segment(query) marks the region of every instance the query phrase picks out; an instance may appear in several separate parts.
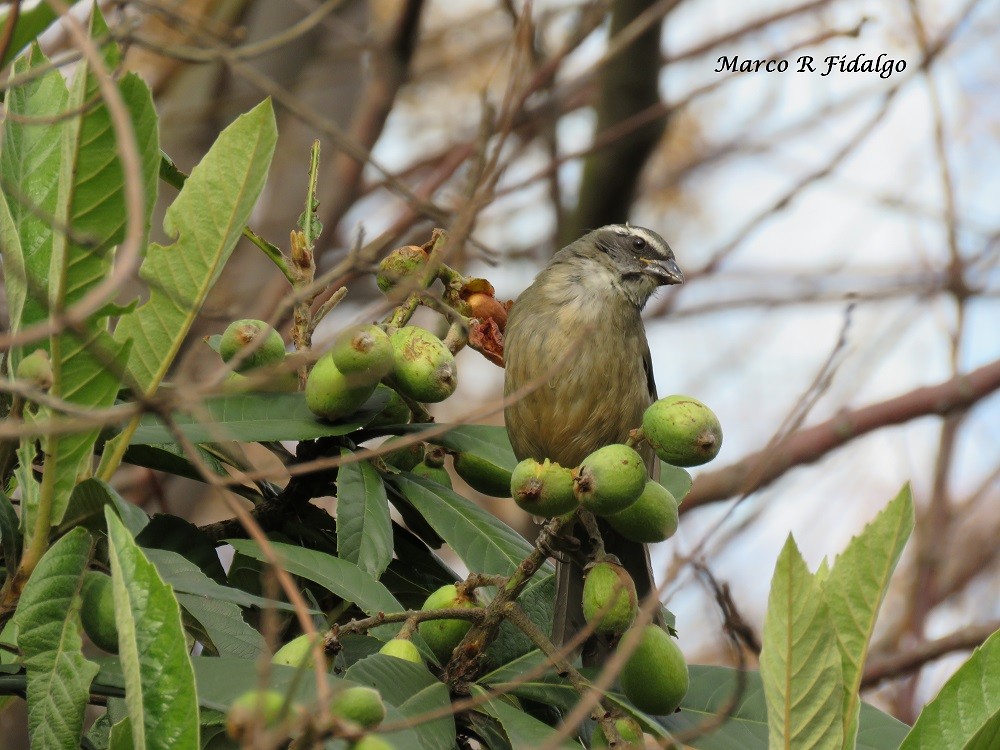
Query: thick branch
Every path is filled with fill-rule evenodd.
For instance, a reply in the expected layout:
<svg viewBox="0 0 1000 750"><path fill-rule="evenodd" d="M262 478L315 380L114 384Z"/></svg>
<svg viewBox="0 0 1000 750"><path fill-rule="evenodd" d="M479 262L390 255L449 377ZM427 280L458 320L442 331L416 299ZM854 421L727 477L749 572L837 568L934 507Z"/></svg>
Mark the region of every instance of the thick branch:
<svg viewBox="0 0 1000 750"><path fill-rule="evenodd" d="M833 450L871 431L930 415L947 415L969 407L1000 388L1000 359L969 373L933 386L923 387L889 400L852 411L845 411L827 422L795 432L772 449L751 454L736 464L699 476L682 504L681 512L763 488L779 478L790 469L815 462Z"/></svg>

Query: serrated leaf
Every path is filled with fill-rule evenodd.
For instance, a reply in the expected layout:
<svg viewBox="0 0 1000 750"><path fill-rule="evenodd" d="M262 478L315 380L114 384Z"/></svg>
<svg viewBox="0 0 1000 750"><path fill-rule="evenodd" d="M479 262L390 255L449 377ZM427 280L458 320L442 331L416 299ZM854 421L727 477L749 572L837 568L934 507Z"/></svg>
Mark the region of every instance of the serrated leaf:
<svg viewBox="0 0 1000 750"><path fill-rule="evenodd" d="M412 474L406 473L392 476L390 480L404 496L472 571L489 574L509 575L532 550L532 546L518 533L488 512L444 486ZM551 570L551 566L547 564L542 569Z"/></svg>
<svg viewBox="0 0 1000 750"><path fill-rule="evenodd" d="M347 601L352 602L369 616L384 613L406 611L384 585L354 564L328 554L287 544L271 542L271 546L281 558L283 567L290 573L314 582ZM257 560L265 561L266 557L255 542L247 540L227 540L237 552ZM391 624L371 629L368 633L384 641L397 635L401 625ZM413 641L426 656L430 652L418 637L414 637Z"/></svg>
<svg viewBox="0 0 1000 750"><path fill-rule="evenodd" d="M161 549L146 548L142 551L155 566L161 578L177 592L188 594L206 599L232 603L244 607L269 607L285 611L294 612L294 607L287 603L257 596L236 588L219 584L188 559L175 552ZM310 610L310 614L318 614L318 610Z"/></svg>
<svg viewBox="0 0 1000 750"><path fill-rule="evenodd" d="M170 587L160 579L153 564L145 557L114 512L105 507L117 626L119 635L119 651L126 690L126 698L135 748L147 750L197 747L199 731L197 695L192 664L188 652L178 604Z"/></svg>
<svg viewBox="0 0 1000 750"><path fill-rule="evenodd" d="M418 720L427 714L450 707L450 698L448 688L430 673L425 666L381 654L374 654L358 661L345 672L345 679L377 689L385 701L396 707L402 716L410 720ZM421 721L413 726L420 739L421 746L427 750L453 746L455 738L454 715L448 714L428 721Z"/></svg>
<svg viewBox="0 0 1000 750"><path fill-rule="evenodd" d="M4 68L12 60L45 30L58 16L48 3L40 2L30 7L22 7L19 12L16 23L3 56L0 60L0 68ZM5 27L10 12L8 8L6 12L0 12L0 28Z"/></svg>
<svg viewBox="0 0 1000 750"><path fill-rule="evenodd" d="M855 538L835 561L822 581L822 588L840 652L844 686L844 707L843 712L845 748L853 748L860 702L859 692L863 669L877 616L899 557L913 529L914 513L909 486L905 486L893 501Z"/></svg>
<svg viewBox="0 0 1000 750"><path fill-rule="evenodd" d="M179 593L176 598L183 609L201 625L218 655L254 660L265 650L266 644L262 635L251 627L243 618L241 608L230 602L216 600L190 594Z"/></svg>
<svg viewBox="0 0 1000 750"><path fill-rule="evenodd" d="M764 627L760 666L767 706L770 748L790 750L801 747L840 749L843 742L843 683L841 659L821 588L807 568L790 535L777 561L772 581Z"/></svg>
<svg viewBox="0 0 1000 750"><path fill-rule="evenodd" d="M200 413L208 415L208 421L200 422L190 415L177 414L172 417L183 433L194 443L221 442L231 440L246 442L261 442L291 440L308 440L321 437L345 435L358 430L377 416L387 402L387 394L377 391L354 415L333 423L319 420L307 407L303 393L229 395L205 399ZM146 414L131 439L129 444L175 444L176 439L159 418Z"/></svg>
<svg viewBox="0 0 1000 750"><path fill-rule="evenodd" d="M178 351L205 298L219 276L240 235L263 187L276 142L276 129L273 108L267 99L251 111L239 117L222 132L207 154L195 168L165 215L164 230L177 241L171 246L151 245L139 275L150 284L150 299L132 313L121 318L114 334L117 341L133 341L128 370L144 392L149 393L157 388Z"/></svg>
<svg viewBox="0 0 1000 750"><path fill-rule="evenodd" d="M760 675L756 671L740 672L732 668L711 666L690 665L690 687L682 705L682 710L667 717L657 717L656 721L675 736L690 737L686 744L699 750L766 750L768 746L767 706ZM867 704L862 704L857 747L861 750L896 750L909 729L905 724ZM727 717L726 721L707 734L697 731L717 719L723 711Z"/></svg>
<svg viewBox="0 0 1000 750"><path fill-rule="evenodd" d="M337 486L337 549L339 557L353 563L376 579L382 575L392 558L393 544L391 523L386 492L381 478L367 460L343 465L338 471ZM342 455L351 455L346 449Z"/></svg>
<svg viewBox="0 0 1000 750"><path fill-rule="evenodd" d="M1000 736L1000 630L989 637L948 680L934 699L925 705L912 729L900 746L900 750L991 750L997 747Z"/></svg>
<svg viewBox="0 0 1000 750"><path fill-rule="evenodd" d="M80 590L83 574L91 553L92 539L84 529L75 529L56 542L39 561L21 596L13 619L18 631L18 642L27 672L27 695L30 733L33 747L58 748L78 748L91 681L97 673L99 666L83 657L80 618Z"/></svg>

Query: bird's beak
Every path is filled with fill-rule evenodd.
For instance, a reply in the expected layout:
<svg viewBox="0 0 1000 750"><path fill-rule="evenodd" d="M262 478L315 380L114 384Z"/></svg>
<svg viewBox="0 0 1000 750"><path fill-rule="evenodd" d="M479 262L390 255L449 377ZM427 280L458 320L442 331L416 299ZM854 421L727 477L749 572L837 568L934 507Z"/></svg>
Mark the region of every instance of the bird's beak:
<svg viewBox="0 0 1000 750"><path fill-rule="evenodd" d="M641 259L645 266L642 272L655 279L661 285L671 285L684 283L684 275L674 259L645 259Z"/></svg>

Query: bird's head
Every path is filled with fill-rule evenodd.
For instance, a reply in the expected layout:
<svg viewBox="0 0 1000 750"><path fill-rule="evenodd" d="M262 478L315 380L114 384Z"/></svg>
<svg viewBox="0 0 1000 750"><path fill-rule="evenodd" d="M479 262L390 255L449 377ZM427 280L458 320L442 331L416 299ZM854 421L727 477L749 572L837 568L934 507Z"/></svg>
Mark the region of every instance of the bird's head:
<svg viewBox="0 0 1000 750"><path fill-rule="evenodd" d="M608 225L590 232L560 251L554 261L585 265L605 271L606 277L630 302L641 308L658 286L683 283L684 277L675 260L673 251L662 237L649 229L626 225Z"/></svg>

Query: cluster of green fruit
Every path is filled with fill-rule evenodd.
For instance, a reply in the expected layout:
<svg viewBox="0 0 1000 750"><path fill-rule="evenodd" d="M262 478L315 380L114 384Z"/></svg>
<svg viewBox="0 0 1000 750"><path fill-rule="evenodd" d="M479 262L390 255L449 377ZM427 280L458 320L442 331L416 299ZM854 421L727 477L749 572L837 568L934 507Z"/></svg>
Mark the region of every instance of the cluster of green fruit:
<svg viewBox="0 0 1000 750"><path fill-rule="evenodd" d="M580 507L606 519L611 526L623 536L633 541L647 543L663 541L675 533L678 522L678 504L672 494L656 481L649 480L645 461L634 448L622 443L603 447L593 452L578 466L572 469L545 460L541 462L528 458L518 464L511 477L510 492L519 506L534 515L552 517L572 512ZM639 438L648 442L662 460L676 466L692 466L707 462L717 454L722 442L721 428L717 417L702 403L689 397L671 396L655 402L645 412Z"/></svg>
<svg viewBox="0 0 1000 750"><path fill-rule="evenodd" d="M235 370L228 374L223 384L224 391L238 393L252 390L272 392L295 392L298 387L298 378L294 371L279 367L286 358L285 346L280 334L263 321L254 319L242 319L233 322L226 328L219 341L219 354L225 363L235 360ZM254 377L254 370L257 374L266 373L267 377Z"/></svg>

